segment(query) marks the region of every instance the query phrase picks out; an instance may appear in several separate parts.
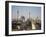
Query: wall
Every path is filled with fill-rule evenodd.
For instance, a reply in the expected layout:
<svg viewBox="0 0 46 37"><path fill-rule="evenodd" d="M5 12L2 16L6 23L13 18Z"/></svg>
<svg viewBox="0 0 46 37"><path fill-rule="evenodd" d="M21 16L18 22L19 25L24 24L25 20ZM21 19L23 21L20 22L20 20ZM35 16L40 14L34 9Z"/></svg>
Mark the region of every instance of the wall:
<svg viewBox="0 0 46 37"><path fill-rule="evenodd" d="M7 37L5 36L5 2L6 0L0 0L0 37ZM46 36L46 34L39 34L39 35L24 35L24 36L16 36L16 37L45 37ZM16 0L16 1L28 1L28 2L45 2L46 3L45 1L46 1L46 0ZM7 0L8 1L8 0ZM13 1L14 1L14 0ZM45 8L46 9L46 8ZM46 14L46 13L45 14ZM46 15L45 15L46 16ZM46 24L46 23L45 24ZM46 32L45 32L46 33Z"/></svg>

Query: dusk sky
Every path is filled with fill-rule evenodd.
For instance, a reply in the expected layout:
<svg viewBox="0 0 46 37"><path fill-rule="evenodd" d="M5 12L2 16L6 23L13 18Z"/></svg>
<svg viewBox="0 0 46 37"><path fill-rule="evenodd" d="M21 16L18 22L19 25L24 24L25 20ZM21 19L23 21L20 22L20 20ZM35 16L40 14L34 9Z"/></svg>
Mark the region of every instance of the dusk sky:
<svg viewBox="0 0 46 37"><path fill-rule="evenodd" d="M29 11L30 13L30 17L37 17L37 16L41 17L41 7L29 6L18 6L12 5L12 19L15 19L17 16L17 9L19 12L19 16L25 16L25 18L29 18Z"/></svg>

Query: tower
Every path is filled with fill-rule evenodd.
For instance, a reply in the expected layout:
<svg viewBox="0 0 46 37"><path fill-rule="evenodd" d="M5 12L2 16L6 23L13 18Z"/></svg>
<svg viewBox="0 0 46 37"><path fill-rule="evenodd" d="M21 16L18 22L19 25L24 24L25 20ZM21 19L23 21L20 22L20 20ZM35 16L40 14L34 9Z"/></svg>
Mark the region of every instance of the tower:
<svg viewBox="0 0 46 37"><path fill-rule="evenodd" d="M17 21L19 17L19 10L17 10Z"/></svg>
<svg viewBox="0 0 46 37"><path fill-rule="evenodd" d="M29 20L30 18L30 10L29 12Z"/></svg>

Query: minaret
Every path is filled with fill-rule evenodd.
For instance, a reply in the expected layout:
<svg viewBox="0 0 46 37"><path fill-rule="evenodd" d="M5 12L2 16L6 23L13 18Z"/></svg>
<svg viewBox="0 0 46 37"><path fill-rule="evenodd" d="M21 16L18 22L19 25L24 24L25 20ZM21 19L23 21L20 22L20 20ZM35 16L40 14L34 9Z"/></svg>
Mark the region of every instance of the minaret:
<svg viewBox="0 0 46 37"><path fill-rule="evenodd" d="M29 12L29 20L30 18L30 10Z"/></svg>
<svg viewBox="0 0 46 37"><path fill-rule="evenodd" d="M19 17L19 11L17 9L17 21Z"/></svg>

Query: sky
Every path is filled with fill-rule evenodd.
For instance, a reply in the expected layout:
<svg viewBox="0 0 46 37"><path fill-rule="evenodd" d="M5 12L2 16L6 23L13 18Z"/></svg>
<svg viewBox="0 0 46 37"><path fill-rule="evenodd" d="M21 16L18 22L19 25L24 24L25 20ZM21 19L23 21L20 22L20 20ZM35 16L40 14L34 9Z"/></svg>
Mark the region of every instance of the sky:
<svg viewBox="0 0 46 37"><path fill-rule="evenodd" d="M17 17L17 11L19 11L19 17L22 16L26 17L24 18L29 18L29 11L30 13L30 17L34 18L38 16L41 17L41 7L29 6L20 6L12 5L12 19L18 18Z"/></svg>

